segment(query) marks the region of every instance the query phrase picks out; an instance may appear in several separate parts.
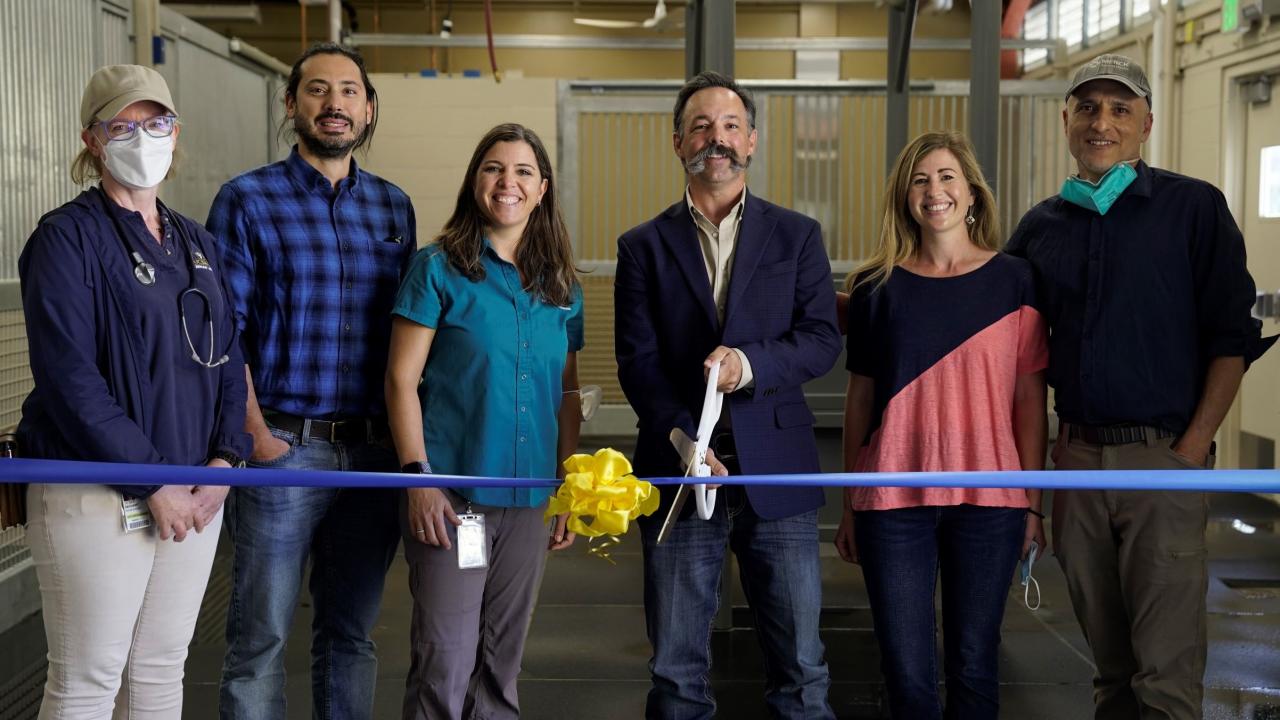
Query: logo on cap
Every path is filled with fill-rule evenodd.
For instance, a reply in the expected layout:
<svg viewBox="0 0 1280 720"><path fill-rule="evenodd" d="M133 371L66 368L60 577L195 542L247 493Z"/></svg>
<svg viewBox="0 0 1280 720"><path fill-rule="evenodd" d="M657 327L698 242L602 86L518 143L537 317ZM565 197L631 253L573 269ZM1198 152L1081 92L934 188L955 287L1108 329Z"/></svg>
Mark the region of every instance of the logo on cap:
<svg viewBox="0 0 1280 720"><path fill-rule="evenodd" d="M1105 54L1094 58L1076 71L1064 97L1069 98L1080 86L1095 80L1112 80L1120 83L1137 95L1149 101L1152 94L1148 80L1142 67L1126 56L1115 54Z"/></svg>

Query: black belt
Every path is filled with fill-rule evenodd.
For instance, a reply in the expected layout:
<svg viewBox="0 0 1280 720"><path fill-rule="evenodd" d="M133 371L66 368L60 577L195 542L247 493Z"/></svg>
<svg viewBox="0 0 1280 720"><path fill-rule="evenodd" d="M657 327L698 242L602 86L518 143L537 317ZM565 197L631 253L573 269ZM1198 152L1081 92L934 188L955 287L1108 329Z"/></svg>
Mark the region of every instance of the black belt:
<svg viewBox="0 0 1280 720"><path fill-rule="evenodd" d="M339 420L327 420L309 419L286 413L271 411L264 411L264 416L270 426L304 437L304 428L309 427L309 432L305 433L306 438L321 440L331 443L359 444L376 442L389 436L389 430L386 418L355 418Z"/></svg>
<svg viewBox="0 0 1280 720"><path fill-rule="evenodd" d="M1160 428L1150 426L1136 425L1089 426L1071 423L1068 430L1070 439L1081 440L1088 443L1100 445L1119 445L1146 441L1149 437L1157 439L1175 437L1177 433Z"/></svg>

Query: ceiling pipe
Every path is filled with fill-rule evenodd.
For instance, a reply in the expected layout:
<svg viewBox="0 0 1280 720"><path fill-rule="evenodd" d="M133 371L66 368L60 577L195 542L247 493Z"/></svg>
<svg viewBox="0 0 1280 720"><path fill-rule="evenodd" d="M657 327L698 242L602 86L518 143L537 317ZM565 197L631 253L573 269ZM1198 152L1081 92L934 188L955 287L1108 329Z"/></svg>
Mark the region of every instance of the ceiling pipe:
<svg viewBox="0 0 1280 720"><path fill-rule="evenodd" d="M1001 23L1001 40L1017 38L1021 35L1026 14L1031 4L1031 0L1010 0L1005 8ZM1019 55L1017 51L1002 48L1000 60L1000 77L1005 80L1019 77L1021 73L1021 65Z"/></svg>
<svg viewBox="0 0 1280 720"><path fill-rule="evenodd" d="M1176 30L1176 7L1171 3L1165 4L1158 0L1152 0L1153 26L1149 68L1150 72L1149 79L1152 83L1152 111L1154 115L1153 128L1146 147L1146 159L1149 164L1171 169L1173 130L1173 78L1175 71L1174 37Z"/></svg>
<svg viewBox="0 0 1280 720"><path fill-rule="evenodd" d="M684 50L684 39L660 37L523 34L494 34L494 47L503 48L576 50L587 49L636 50ZM883 51L888 49L888 39L884 37L737 37L734 48L740 51L786 51L809 50L847 51ZM481 34L471 35L454 34L446 38L433 34L353 33L347 39L350 45L362 47L398 47L487 48L487 37ZM911 52L930 51L969 51L971 42L968 38L913 38ZM1057 40L1003 39L1001 49L1057 48Z"/></svg>
<svg viewBox="0 0 1280 720"><path fill-rule="evenodd" d="M291 73L291 67L285 64L276 58L249 44L237 37L231 37L228 42L228 48L232 53L237 54L261 66L271 70L284 77L288 77Z"/></svg>

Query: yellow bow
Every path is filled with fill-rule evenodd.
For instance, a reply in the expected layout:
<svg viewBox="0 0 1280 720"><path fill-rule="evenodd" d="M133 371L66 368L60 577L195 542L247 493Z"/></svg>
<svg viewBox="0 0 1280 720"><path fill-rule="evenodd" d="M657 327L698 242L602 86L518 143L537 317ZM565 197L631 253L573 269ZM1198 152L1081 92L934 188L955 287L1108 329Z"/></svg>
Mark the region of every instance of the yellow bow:
<svg viewBox="0 0 1280 720"><path fill-rule="evenodd" d="M652 514L659 505L659 492L651 483L634 478L631 465L625 456L613 449L605 448L592 455L575 454L563 462L568 473L564 481L550 500L545 515L545 519L564 513L569 513L567 528L574 533L590 538L606 535L619 535L627 532L630 522L639 516Z"/></svg>

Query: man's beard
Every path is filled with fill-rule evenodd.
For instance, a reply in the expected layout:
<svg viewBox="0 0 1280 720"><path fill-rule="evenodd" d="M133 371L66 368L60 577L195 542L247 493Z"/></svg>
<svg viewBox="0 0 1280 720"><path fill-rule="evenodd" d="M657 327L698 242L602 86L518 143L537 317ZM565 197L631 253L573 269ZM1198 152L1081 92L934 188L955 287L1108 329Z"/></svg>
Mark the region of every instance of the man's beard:
<svg viewBox="0 0 1280 720"><path fill-rule="evenodd" d="M716 143L709 145L684 162L686 172L691 175L698 175L706 170L706 159L714 157L724 157L729 159L732 171L738 173L749 167L751 160L750 155L743 161L731 147Z"/></svg>
<svg viewBox="0 0 1280 720"><path fill-rule="evenodd" d="M294 130L301 143L313 154L323 159L339 159L346 156L353 148L362 142L368 131L368 126L358 127L353 119L341 113L331 112L316 117L311 123L300 116L294 118ZM327 137L313 130L325 119L335 119L347 122L354 134L350 137Z"/></svg>

